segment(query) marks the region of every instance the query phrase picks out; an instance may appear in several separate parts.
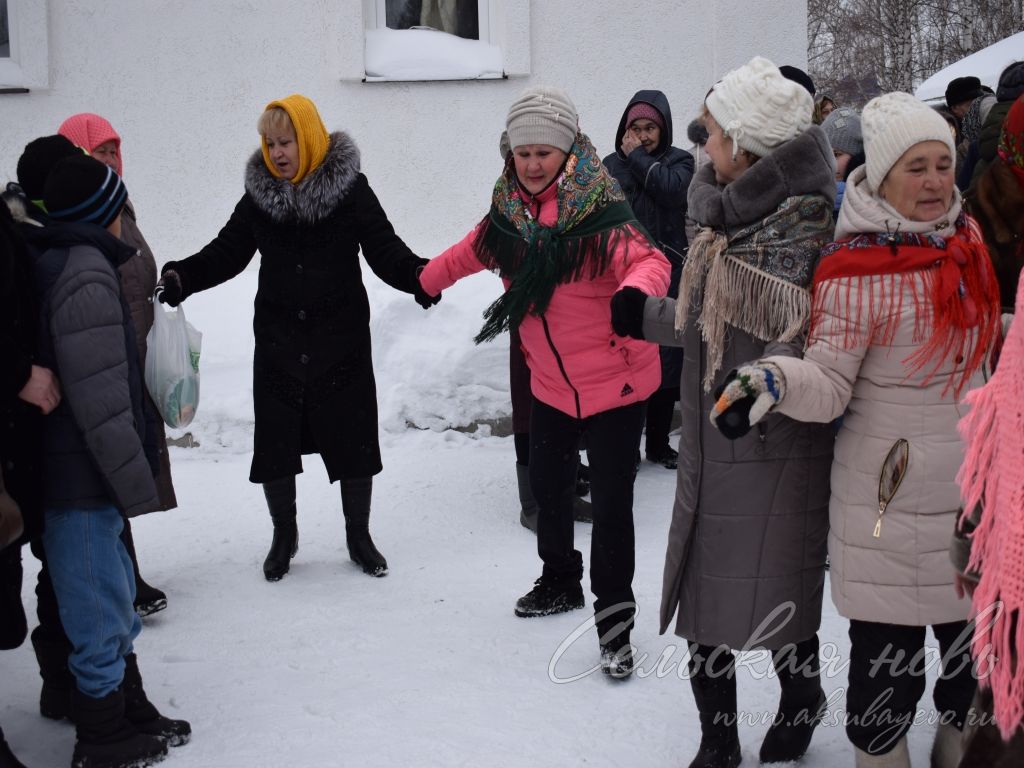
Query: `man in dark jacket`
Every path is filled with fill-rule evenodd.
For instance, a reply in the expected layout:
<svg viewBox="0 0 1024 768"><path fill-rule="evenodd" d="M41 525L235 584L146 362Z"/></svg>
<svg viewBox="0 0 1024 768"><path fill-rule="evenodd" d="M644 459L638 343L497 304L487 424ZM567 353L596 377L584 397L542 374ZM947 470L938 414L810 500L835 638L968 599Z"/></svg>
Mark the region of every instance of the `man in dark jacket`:
<svg viewBox="0 0 1024 768"><path fill-rule="evenodd" d="M120 215L127 193L116 172L84 154L60 160L49 174L42 196L51 221L35 234L34 280L40 312L38 354L41 362L56 371L64 397L43 424L43 545L63 624L74 649L68 661L77 685L73 695L77 737L72 765L112 767L152 763L166 755L168 745L184 744L192 732L187 722L164 719L145 696L132 644L142 625L134 609L134 572L120 536L122 517L157 505L152 470L144 448L142 381L130 318L123 296L116 267L134 254L119 238Z"/></svg>
<svg viewBox="0 0 1024 768"><path fill-rule="evenodd" d="M687 191L694 172L694 159L690 153L672 146L673 128L670 106L663 92L655 90L641 90L636 93L625 108L615 138L616 152L604 158L603 164L619 183L637 218L654 238L670 262L672 270L668 296L676 297L685 253L688 246L685 229ZM678 453L670 446L668 437L675 403L678 399L683 354L681 349L661 347L662 386L647 402L645 451L648 459L671 469L676 469Z"/></svg>

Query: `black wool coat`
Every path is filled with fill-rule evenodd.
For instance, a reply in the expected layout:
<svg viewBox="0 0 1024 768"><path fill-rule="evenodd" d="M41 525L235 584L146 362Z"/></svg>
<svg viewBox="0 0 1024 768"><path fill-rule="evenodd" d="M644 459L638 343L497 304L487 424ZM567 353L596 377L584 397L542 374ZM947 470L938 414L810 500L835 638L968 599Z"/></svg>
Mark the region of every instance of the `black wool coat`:
<svg viewBox="0 0 1024 768"><path fill-rule="evenodd" d="M325 161L297 184L271 175L259 150L252 155L245 170L245 193L217 237L198 253L182 261L166 263L162 271L175 270L181 278L184 297L222 283L243 271L258 249L261 255L254 319L255 349L253 384L255 419L254 453L249 480L260 484L302 472L301 454L320 453L331 480L377 474L382 469L377 430L377 408L369 329L370 307L361 277L360 250L376 275L397 290L413 294L418 283L416 272L427 261L419 258L398 237L361 170L358 148L344 132L333 132Z"/></svg>

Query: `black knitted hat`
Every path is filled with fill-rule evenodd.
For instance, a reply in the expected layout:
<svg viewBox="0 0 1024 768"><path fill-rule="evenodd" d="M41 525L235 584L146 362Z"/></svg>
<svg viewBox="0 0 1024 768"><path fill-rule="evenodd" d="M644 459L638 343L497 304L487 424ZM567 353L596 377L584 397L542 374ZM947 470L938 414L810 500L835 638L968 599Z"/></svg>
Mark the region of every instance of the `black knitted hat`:
<svg viewBox="0 0 1024 768"><path fill-rule="evenodd" d="M55 221L93 223L105 228L120 214L127 198L127 190L116 172L103 163L84 154L63 159L55 165L46 182L43 197L49 216Z"/></svg>
<svg viewBox="0 0 1024 768"><path fill-rule="evenodd" d="M979 78L974 76L958 77L951 81L947 86L945 93L945 98L947 106L951 108L959 104L973 100L982 95L981 82Z"/></svg>
<svg viewBox="0 0 1024 768"><path fill-rule="evenodd" d="M65 137L60 135L39 137L28 144L18 161L16 171L19 184L27 197L31 200L42 200L46 179L57 162L66 157L84 156L84 152Z"/></svg>
<svg viewBox="0 0 1024 768"><path fill-rule="evenodd" d="M1006 67L1001 74L996 93L998 102L1010 102L1015 101L1017 97L1024 93L1024 61L1018 61Z"/></svg>
<svg viewBox="0 0 1024 768"><path fill-rule="evenodd" d="M803 86L813 97L816 93L816 89L812 78L804 71L796 67L789 65L783 65L778 68L784 77Z"/></svg>

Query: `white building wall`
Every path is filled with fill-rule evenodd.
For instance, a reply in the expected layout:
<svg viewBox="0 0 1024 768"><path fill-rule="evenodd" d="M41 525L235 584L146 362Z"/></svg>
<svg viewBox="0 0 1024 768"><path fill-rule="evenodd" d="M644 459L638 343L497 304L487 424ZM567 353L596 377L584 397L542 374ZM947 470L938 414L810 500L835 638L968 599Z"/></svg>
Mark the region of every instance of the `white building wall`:
<svg viewBox="0 0 1024 768"><path fill-rule="evenodd" d="M686 146L685 128L709 86L724 72L757 54L802 67L806 60L806 2L799 0L751 0L743 4L696 0L649 0L642 4L608 0L504 0L498 12L507 72L526 73L503 80L400 83L361 83L363 0L14 0L46 8L47 39L35 43L48 46L48 83L25 94L0 96L0 176L13 180L18 156L29 139L54 132L61 121L74 112L91 111L107 117L122 135L126 182L158 261L187 256L215 236L242 192L242 165L259 144L254 124L266 101L300 91L318 103L328 130L349 130L362 150L364 170L399 232L415 250L429 257L464 234L485 213L493 180L501 168L497 145L508 103L528 84L549 83L565 87L577 103L583 127L603 154L609 151L622 107L637 88L665 90L674 111L678 145Z"/></svg>

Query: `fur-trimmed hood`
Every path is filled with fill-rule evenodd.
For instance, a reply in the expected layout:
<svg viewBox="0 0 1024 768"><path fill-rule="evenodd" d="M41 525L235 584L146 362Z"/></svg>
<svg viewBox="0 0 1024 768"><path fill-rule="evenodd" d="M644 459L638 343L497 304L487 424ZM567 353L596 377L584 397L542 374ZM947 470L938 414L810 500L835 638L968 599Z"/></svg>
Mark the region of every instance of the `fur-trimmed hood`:
<svg viewBox="0 0 1024 768"><path fill-rule="evenodd" d="M0 197L11 213L13 220L18 223L40 227L44 225L36 218L31 215L29 211L29 206L36 207L28 201L21 189L18 185L11 183Z"/></svg>
<svg viewBox="0 0 1024 768"><path fill-rule="evenodd" d="M338 131L331 134L327 155L319 167L297 184L274 176L265 165L261 149L257 150L248 161L245 172L245 189L255 205L276 223L314 224L328 217L345 197L355 182L360 171L360 153L353 140L346 133Z"/></svg>

